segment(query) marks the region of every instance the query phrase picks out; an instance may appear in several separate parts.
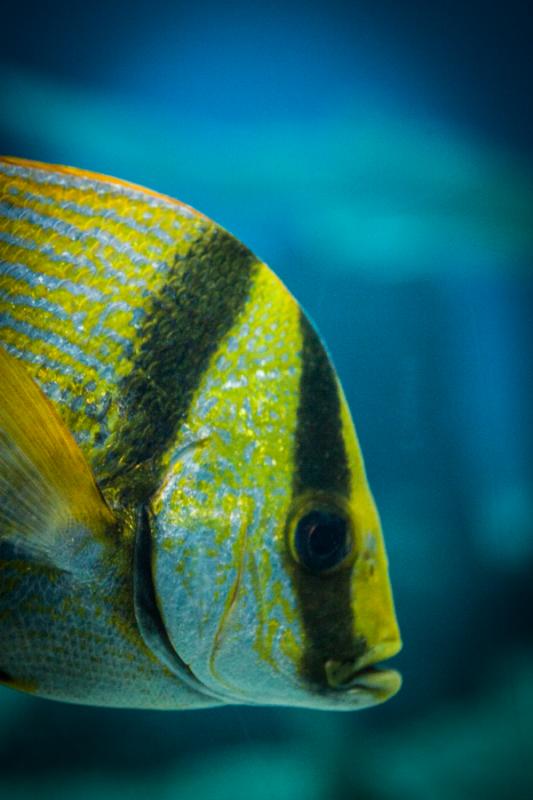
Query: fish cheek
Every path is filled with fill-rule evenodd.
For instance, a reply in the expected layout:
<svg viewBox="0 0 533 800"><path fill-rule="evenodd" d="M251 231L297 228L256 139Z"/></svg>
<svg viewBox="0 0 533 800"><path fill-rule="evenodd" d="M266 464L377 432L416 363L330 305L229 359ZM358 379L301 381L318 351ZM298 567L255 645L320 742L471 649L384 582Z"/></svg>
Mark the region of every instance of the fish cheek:
<svg viewBox="0 0 533 800"><path fill-rule="evenodd" d="M171 500L157 504L153 520L153 575L162 620L173 648L203 684L218 690L212 679L210 667L212 649L234 585L238 577L238 565L234 554L239 550L240 526L232 523L232 513L223 513L216 507L229 508L232 497L205 495L194 483L194 475L199 473L191 462L191 482L184 485L184 470L180 473L179 487L170 487Z"/></svg>

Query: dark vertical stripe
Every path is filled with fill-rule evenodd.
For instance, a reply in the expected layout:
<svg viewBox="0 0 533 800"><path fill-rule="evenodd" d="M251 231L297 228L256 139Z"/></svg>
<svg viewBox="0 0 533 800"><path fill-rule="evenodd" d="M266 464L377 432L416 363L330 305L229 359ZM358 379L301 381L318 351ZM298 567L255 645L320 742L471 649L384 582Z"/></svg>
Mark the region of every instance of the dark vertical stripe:
<svg viewBox="0 0 533 800"><path fill-rule="evenodd" d="M296 469L294 487L296 493L311 489L335 492L345 496L350 492L350 476L343 434L340 412L340 399L334 369L321 340L304 313L302 311L300 319L302 338L302 369L296 440L295 465Z"/></svg>
<svg viewBox="0 0 533 800"><path fill-rule="evenodd" d="M240 242L220 228L213 227L193 246L185 260L177 260L170 270L162 290L153 298L151 310L137 337L139 344L132 370L119 388L119 400L123 424L111 441L104 470L109 482L117 487L122 503L146 502L160 484L160 458L176 438L179 427L186 417L191 401L212 356L246 303L257 266L257 260Z"/></svg>
<svg viewBox="0 0 533 800"><path fill-rule="evenodd" d="M317 492L317 508L327 502L328 494L334 503L335 495L347 499L349 495L351 479L342 426L340 397L334 369L320 338L303 313L300 321L302 337L302 369L295 449L294 503L304 493ZM356 642L353 633L354 620L351 602L352 567L344 567L330 574L313 575L292 561L290 567L302 617L305 635L305 645L301 663L301 675L316 687L325 687L324 662L329 659L352 660L364 649L364 642Z"/></svg>

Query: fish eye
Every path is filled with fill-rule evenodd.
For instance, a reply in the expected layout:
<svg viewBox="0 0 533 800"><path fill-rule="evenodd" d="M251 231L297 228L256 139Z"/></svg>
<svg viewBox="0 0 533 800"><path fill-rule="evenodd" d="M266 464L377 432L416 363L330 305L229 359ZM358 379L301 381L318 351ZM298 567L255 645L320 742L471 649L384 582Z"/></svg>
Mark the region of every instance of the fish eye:
<svg viewBox="0 0 533 800"><path fill-rule="evenodd" d="M353 542L350 526L346 517L335 511L317 508L309 511L300 517L295 527L293 541L294 553L299 563L314 573L321 573L331 570L342 563L351 551Z"/></svg>

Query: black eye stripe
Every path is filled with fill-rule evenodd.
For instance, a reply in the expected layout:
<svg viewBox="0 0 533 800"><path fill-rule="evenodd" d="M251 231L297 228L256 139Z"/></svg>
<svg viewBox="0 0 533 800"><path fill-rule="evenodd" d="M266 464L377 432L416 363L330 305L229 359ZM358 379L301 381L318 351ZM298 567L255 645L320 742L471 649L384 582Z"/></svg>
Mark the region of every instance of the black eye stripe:
<svg viewBox="0 0 533 800"><path fill-rule="evenodd" d="M297 558L301 564L312 572L319 573L329 570L338 565L344 560L351 550L352 542L348 523L344 517L334 512L323 509L313 509L300 518L296 525L294 535L294 547Z"/></svg>
<svg viewBox="0 0 533 800"><path fill-rule="evenodd" d="M321 507L320 499L315 506L313 498L317 495L339 498L347 503L351 495L351 471L344 435L341 408L341 399L334 369L314 328L302 312L300 324L302 338L300 394L295 439L293 497L292 509L300 509L300 516L311 510ZM295 546L294 533L299 518L290 515L291 554L287 558L304 631L304 648L300 662L300 675L313 685L323 686L326 682L324 663L327 658L352 659L359 650L361 644L355 640L352 601L352 570L347 568L331 569L331 573L311 570L302 566ZM346 517L351 520L351 512L347 509ZM357 531L350 529L353 538Z"/></svg>

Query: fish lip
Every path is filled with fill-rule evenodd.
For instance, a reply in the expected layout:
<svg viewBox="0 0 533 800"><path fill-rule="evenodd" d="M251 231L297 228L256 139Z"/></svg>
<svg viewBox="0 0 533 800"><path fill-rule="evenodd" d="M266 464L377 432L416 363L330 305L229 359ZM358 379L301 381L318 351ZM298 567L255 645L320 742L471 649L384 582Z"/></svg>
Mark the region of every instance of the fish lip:
<svg viewBox="0 0 533 800"><path fill-rule="evenodd" d="M355 673L350 680L342 685L335 687L335 691L342 691L351 693L358 690L381 696L385 699L397 693L401 687L402 681L400 673L393 669L386 669L373 666Z"/></svg>
<svg viewBox="0 0 533 800"><path fill-rule="evenodd" d="M397 654L401 647L401 641L383 643L369 650L357 659L345 661L327 660L324 665L325 676L329 689L335 692L367 692L385 699L397 693L401 687L402 679L399 672L391 668L379 666L383 661Z"/></svg>

